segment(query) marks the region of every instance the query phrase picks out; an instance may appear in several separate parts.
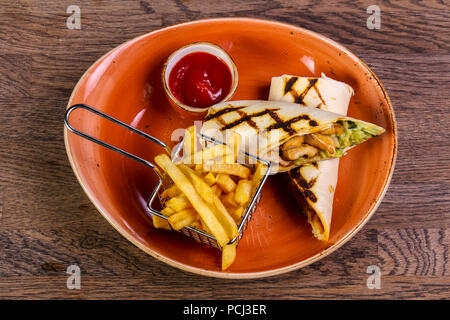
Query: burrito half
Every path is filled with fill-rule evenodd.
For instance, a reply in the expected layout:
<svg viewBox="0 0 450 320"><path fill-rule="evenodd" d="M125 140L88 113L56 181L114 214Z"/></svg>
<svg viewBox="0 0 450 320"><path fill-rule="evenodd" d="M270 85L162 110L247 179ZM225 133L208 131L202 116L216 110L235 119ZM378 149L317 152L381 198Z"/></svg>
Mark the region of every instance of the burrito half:
<svg viewBox="0 0 450 320"><path fill-rule="evenodd" d="M259 156L272 162L273 166L272 173L285 172L302 165L343 156L347 150L363 142L384 132L383 128L373 124L327 111L294 103L271 101L247 101L222 102L210 108L201 129L201 133L222 142L226 141L226 132L233 131L239 134L242 138L241 148L248 152Z"/></svg>
<svg viewBox="0 0 450 320"><path fill-rule="evenodd" d="M310 164L306 164L288 171L288 177L290 184L290 188L297 200L301 204L309 222L312 227L312 232L317 239L324 241L328 241L330 232L334 197L338 176L339 162L339 158L329 160ZM308 106L320 108L320 109L345 115L347 114L349 102L353 94L353 90L349 85L324 76L317 78L284 75L279 77L273 77L271 83L269 100L293 102L299 101Z"/></svg>

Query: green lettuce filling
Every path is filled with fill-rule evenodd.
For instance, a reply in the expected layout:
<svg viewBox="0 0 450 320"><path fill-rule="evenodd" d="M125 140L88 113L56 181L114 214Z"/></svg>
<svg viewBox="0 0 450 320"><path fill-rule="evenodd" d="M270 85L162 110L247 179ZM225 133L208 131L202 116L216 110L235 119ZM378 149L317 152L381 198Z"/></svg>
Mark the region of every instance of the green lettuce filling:
<svg viewBox="0 0 450 320"><path fill-rule="evenodd" d="M318 153L321 159L328 158L335 158L340 157L344 155L344 152L342 148L336 148L334 153L332 155L328 150L324 150L320 149Z"/></svg>
<svg viewBox="0 0 450 320"><path fill-rule="evenodd" d="M339 149L344 149L351 146L359 144L367 140L372 137L374 137L379 134L376 129L368 126L366 124L358 123L351 121L341 121L339 122L344 128L344 132L338 136L338 140L340 145Z"/></svg>
<svg viewBox="0 0 450 320"><path fill-rule="evenodd" d="M338 123L344 127L344 132L340 135L337 136L339 147L336 147L334 153L330 153L330 152L326 150L320 149L317 155L312 158L306 158L302 157L294 161L295 165L300 165L311 162L318 161L324 159L332 158L336 158L340 157L344 155L344 150L350 146L357 145L367 140L380 134L377 129L362 123L358 123L351 121L339 121Z"/></svg>

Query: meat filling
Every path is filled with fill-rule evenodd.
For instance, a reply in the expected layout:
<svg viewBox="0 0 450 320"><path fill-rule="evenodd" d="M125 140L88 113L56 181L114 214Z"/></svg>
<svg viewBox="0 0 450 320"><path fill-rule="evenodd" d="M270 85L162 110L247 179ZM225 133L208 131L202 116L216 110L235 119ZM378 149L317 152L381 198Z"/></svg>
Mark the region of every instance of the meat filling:
<svg viewBox="0 0 450 320"><path fill-rule="evenodd" d="M335 154L336 148L340 147L339 141L337 137L344 132L344 127L338 123L333 123L330 127L325 129L318 133L309 134L302 136L296 136L291 138L283 144L280 151L282 160L280 164L284 166L291 161L297 160L301 158L313 158L322 150L326 151L330 154Z"/></svg>

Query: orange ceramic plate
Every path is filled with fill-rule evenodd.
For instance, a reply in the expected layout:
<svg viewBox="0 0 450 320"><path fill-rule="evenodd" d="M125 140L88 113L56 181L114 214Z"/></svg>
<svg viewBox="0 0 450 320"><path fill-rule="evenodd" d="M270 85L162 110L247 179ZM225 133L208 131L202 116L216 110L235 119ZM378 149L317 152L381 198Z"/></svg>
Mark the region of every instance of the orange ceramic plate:
<svg viewBox="0 0 450 320"><path fill-rule="evenodd" d="M393 110L385 90L373 72L356 56L340 45L320 35L298 27L277 22L243 18L225 18L190 22L161 29L131 40L108 53L96 62L81 78L70 97L69 104L85 103L152 135L173 146L172 134L175 129L188 127L192 122L183 119L170 107L161 83L161 72L165 59L175 50L189 43L200 41L212 42L224 48L234 59L239 73L239 85L233 99L267 99L271 77L286 74L309 76L320 76L322 72L331 77L349 84L356 90L349 109L349 116L375 123L385 128L387 132L353 149L341 161L329 243L323 243L313 238L310 227L295 201L286 191L282 174L270 177L263 189L262 199L239 245L236 260L228 270L220 271L221 252L204 245L200 245L178 233L154 229L145 212L145 204L155 186L156 178L151 169L66 131L65 140L69 160L82 187L100 212L122 235L150 255L180 269L209 276L228 278L254 278L279 274L305 266L331 253L352 237L368 220L381 202L392 176L396 153L396 129ZM84 111L77 111L70 116L74 127L152 161L154 156L162 151L160 147Z"/></svg>

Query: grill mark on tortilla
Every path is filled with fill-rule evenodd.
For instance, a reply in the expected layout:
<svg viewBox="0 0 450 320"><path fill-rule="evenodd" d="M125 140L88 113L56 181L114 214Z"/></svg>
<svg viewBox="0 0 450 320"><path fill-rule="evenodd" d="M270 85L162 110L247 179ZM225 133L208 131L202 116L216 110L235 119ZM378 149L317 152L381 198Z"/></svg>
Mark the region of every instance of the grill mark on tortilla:
<svg viewBox="0 0 450 320"><path fill-rule="evenodd" d="M318 80L319 79L308 79L309 82L306 88L299 94L297 92L293 93L294 98L294 102L299 104L303 104L303 100L306 95L313 86L315 86L315 85Z"/></svg>
<svg viewBox="0 0 450 320"><path fill-rule="evenodd" d="M288 170L288 174L291 178L296 179L300 173L299 174L299 170L300 169L296 168L294 169L293 169L289 171Z"/></svg>
<svg viewBox="0 0 450 320"><path fill-rule="evenodd" d="M238 119L224 126L219 130L223 131L234 127L244 122L248 123L252 126L249 122L250 121L256 126L252 118L257 117L263 116L263 115L267 114L273 110L267 109L264 110L253 114L248 115L243 112L241 114L241 118ZM273 109L275 111L280 109Z"/></svg>
<svg viewBox="0 0 450 320"><path fill-rule="evenodd" d="M304 193L305 198L306 198L313 202L317 202L317 198L314 193L311 190L307 189L309 190L305 190Z"/></svg>
<svg viewBox="0 0 450 320"><path fill-rule="evenodd" d="M318 126L318 123L314 120L309 120L309 125L313 127Z"/></svg>
<svg viewBox="0 0 450 320"><path fill-rule="evenodd" d="M326 104L322 96L321 95L321 94L316 85L317 84L317 80L313 85L313 87L317 94L320 100L321 100L323 105L327 105Z"/></svg>
<svg viewBox="0 0 450 320"><path fill-rule="evenodd" d="M226 123L221 116L219 116L215 119L223 126L227 125L226 124Z"/></svg>
<svg viewBox="0 0 450 320"><path fill-rule="evenodd" d="M270 111L269 114L271 117L275 122L275 124L273 124L266 128L265 131L271 130L274 128L278 129L279 128L283 129L285 131L291 135L295 133L295 131L291 128L290 124L287 126L283 126L284 124L283 120L274 112Z"/></svg>
<svg viewBox="0 0 450 320"><path fill-rule="evenodd" d="M308 183L308 189L311 189L315 184L317 180L317 177L315 177L310 181Z"/></svg>
<svg viewBox="0 0 450 320"><path fill-rule="evenodd" d="M294 169L289 171L289 176L299 184L299 186L305 190L311 189L315 184L317 180L317 178L314 178L310 181L309 182L301 175L300 170L301 167Z"/></svg>
<svg viewBox="0 0 450 320"><path fill-rule="evenodd" d="M277 122L267 127L265 130L266 131L277 129L281 129L285 131L290 135L292 135L296 133L296 131L291 127L292 123L294 123L301 120L310 120L310 117L307 115L300 115L289 120L284 122L280 119L276 113L270 111L269 115Z"/></svg>
<svg viewBox="0 0 450 320"><path fill-rule="evenodd" d="M250 126L258 131L259 131L257 125L253 120L254 119L249 118L247 119L246 120L246 121ZM242 118L246 116L246 114L242 111L239 110L237 111L238 113L241 117Z"/></svg>
<svg viewBox="0 0 450 320"><path fill-rule="evenodd" d="M290 92L293 86L296 82L298 79L298 77L292 77L286 82L284 90L284 95L285 95L289 92Z"/></svg>
<svg viewBox="0 0 450 320"><path fill-rule="evenodd" d="M313 214L318 215L318 212L312 207L308 201L306 201L304 193L299 189L298 185L294 179L289 175L290 180L289 178L288 188L289 192L293 195L297 202L300 206L301 207L304 214L307 215L307 210L310 210ZM296 169L289 171L289 173L296 171Z"/></svg>
<svg viewBox="0 0 450 320"><path fill-rule="evenodd" d="M210 114L205 117L205 121L207 121L223 115L227 113L239 110L246 107L247 106L236 106L238 107L229 106L229 107L222 109L212 114Z"/></svg>

